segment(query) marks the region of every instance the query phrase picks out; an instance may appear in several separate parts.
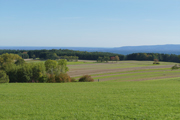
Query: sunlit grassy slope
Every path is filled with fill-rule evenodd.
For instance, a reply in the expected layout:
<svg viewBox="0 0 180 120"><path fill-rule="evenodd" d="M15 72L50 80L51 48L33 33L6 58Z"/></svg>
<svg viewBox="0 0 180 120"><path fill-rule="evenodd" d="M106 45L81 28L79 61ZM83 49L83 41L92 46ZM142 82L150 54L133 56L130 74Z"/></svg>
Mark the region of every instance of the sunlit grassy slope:
<svg viewBox="0 0 180 120"><path fill-rule="evenodd" d="M38 120L47 119L73 119L73 120L77 119L81 120L88 119L129 119L149 119L153 120L158 119L180 119L180 78L174 78L172 79L154 80L150 81L132 82L104 82L82 83L72 83L50 84L42 83L29 83L0 84L0 119L6 119L10 120L21 119L40 119Z"/></svg>

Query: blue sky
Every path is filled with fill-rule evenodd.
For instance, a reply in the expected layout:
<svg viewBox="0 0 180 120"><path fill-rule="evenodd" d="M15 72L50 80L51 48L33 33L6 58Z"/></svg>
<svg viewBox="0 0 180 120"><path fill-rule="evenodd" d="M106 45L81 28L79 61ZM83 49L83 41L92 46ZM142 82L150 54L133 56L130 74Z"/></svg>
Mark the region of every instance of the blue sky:
<svg viewBox="0 0 180 120"><path fill-rule="evenodd" d="M0 46L46 46L69 47L114 47L129 46L148 45L171 44L180 44L180 0L0 0Z"/></svg>

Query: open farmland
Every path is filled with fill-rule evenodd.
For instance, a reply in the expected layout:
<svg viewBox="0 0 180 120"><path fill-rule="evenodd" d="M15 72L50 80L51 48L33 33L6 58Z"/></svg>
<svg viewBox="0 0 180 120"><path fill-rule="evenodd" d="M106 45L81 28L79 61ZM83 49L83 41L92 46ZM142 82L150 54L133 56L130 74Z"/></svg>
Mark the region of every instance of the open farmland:
<svg viewBox="0 0 180 120"><path fill-rule="evenodd" d="M123 61L111 63L95 63L95 61L81 61L77 62L68 62L68 66L70 70L68 74L72 77L78 78L84 74L92 75L95 80L100 79L100 82L90 82L82 83L84 82L64 83L10 83L0 84L0 119L5 120L33 119L37 120L48 119L82 120L87 119L98 120L117 119L124 120L136 120L134 119L143 120L141 119L151 120L160 119L158 120L171 119L180 119L180 106L180 70L173 70L169 69L176 63L161 62L160 65L152 65L152 61Z"/></svg>
<svg viewBox="0 0 180 120"><path fill-rule="evenodd" d="M147 80L158 79L169 78L180 77L180 71L178 70L173 70L172 72L171 67L176 63L166 62L160 62L160 65L155 65L151 64L154 62L150 61L118 61L120 62L99 63L89 64L69 65L68 66L70 69L71 70L67 73L72 77L79 78L80 76L88 74L92 76L95 80L96 82L99 78L100 81L107 81L111 80L118 81L134 81Z"/></svg>
<svg viewBox="0 0 180 120"><path fill-rule="evenodd" d="M171 78L180 77L180 70L171 70L171 67L178 63L168 62L160 62L160 65L152 65L153 61L125 61L102 63L97 63L96 61L86 60L80 60L77 62L67 62L69 69L69 70L68 74L72 77L78 79L83 75L87 75L85 74L91 75L94 79L96 81L100 80L100 82L103 81L110 81L108 80L115 81L132 81L151 80L158 79ZM27 63L34 63L43 62L43 63L46 61L38 60L26 60Z"/></svg>

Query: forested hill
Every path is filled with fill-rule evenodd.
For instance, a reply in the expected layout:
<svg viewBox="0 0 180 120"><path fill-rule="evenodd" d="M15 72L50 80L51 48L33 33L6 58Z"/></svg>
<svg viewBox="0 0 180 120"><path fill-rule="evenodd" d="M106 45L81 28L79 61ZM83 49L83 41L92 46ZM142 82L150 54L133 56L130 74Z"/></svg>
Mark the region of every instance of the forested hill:
<svg viewBox="0 0 180 120"><path fill-rule="evenodd" d="M179 55L180 53L180 45L172 45L168 44L170 45L159 45L143 46L128 46L113 48L106 48L84 47L7 47L9 46L5 47L1 47L0 45L0 49L4 49L19 50L40 50L44 49L48 50L55 49L66 49L79 51L96 52L96 51L101 52L107 52L121 54L125 55L135 53L157 53L170 54L174 54Z"/></svg>
<svg viewBox="0 0 180 120"><path fill-rule="evenodd" d="M180 45L172 45L168 44L170 45L160 45L144 46L128 46L116 48L113 48L114 51L111 52L115 53L119 53L122 52L122 54L126 54L137 53L143 53L141 52L146 53L160 53L169 54L173 54L180 55Z"/></svg>

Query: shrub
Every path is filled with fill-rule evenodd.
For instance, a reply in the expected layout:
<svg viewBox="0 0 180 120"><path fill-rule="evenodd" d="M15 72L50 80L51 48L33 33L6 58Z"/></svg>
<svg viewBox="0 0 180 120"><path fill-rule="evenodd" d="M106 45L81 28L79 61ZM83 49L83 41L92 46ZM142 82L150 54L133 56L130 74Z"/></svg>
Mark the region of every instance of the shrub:
<svg viewBox="0 0 180 120"><path fill-rule="evenodd" d="M45 83L49 80L48 79L47 75L41 75L43 76L39 77L39 82L44 83Z"/></svg>
<svg viewBox="0 0 180 120"><path fill-rule="evenodd" d="M57 83L66 82L71 82L71 79L69 75L65 73L60 73L60 74L55 76L55 79Z"/></svg>
<svg viewBox="0 0 180 120"><path fill-rule="evenodd" d="M9 78L5 71L1 70L0 71L0 83L9 83Z"/></svg>
<svg viewBox="0 0 180 120"><path fill-rule="evenodd" d="M71 82L76 82L78 81L74 78L71 78Z"/></svg>
<svg viewBox="0 0 180 120"><path fill-rule="evenodd" d="M95 80L89 75L86 75L82 76L79 80L79 82L93 82Z"/></svg>
<svg viewBox="0 0 180 120"><path fill-rule="evenodd" d="M47 74L47 83L55 83L56 82L55 79L55 75L53 74Z"/></svg>
<svg viewBox="0 0 180 120"><path fill-rule="evenodd" d="M176 69L179 69L178 65L176 63L174 66L173 65L171 69L173 70Z"/></svg>
<svg viewBox="0 0 180 120"><path fill-rule="evenodd" d="M153 64L161 64L159 62L157 63L153 62Z"/></svg>
<svg viewBox="0 0 180 120"><path fill-rule="evenodd" d="M154 64L160 64L158 59L154 59L153 65Z"/></svg>

